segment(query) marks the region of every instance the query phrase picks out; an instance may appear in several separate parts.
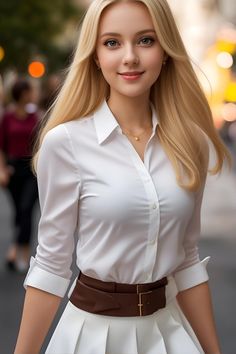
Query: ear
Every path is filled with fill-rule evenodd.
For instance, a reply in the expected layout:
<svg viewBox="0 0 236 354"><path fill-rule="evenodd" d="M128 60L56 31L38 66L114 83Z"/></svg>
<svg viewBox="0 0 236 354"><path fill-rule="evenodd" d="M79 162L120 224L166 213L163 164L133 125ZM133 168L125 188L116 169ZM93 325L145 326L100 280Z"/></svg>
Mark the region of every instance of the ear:
<svg viewBox="0 0 236 354"><path fill-rule="evenodd" d="M162 65L165 66L166 66L166 62L167 63L169 57L168 54L164 53Z"/></svg>

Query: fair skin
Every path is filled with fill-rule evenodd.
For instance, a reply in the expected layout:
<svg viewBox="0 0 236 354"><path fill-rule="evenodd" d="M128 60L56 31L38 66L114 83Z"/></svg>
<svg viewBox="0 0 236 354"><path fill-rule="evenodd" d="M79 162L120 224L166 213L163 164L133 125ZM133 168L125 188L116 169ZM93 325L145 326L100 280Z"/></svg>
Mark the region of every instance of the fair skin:
<svg viewBox="0 0 236 354"><path fill-rule="evenodd" d="M102 73L110 86L110 97L108 103L110 108L123 130L131 132L135 135L142 135L142 139L138 142L127 135L127 138L134 147L142 160L144 160L145 148L151 133L151 113L149 104L150 88L158 78L162 69L163 61L166 57L164 52L160 45L156 36L151 18L146 8L142 4L133 2L123 2L112 5L104 11L100 23L95 58L96 63L101 69ZM59 298L55 296L28 286L20 331L16 347L15 354L38 354L48 329L54 317L60 302ZM208 285L204 283L193 288L182 292L178 296L180 305L198 337L206 354L220 354L213 318ZM128 77L130 73L134 76ZM104 33L113 33L108 35Z"/></svg>
<svg viewBox="0 0 236 354"><path fill-rule="evenodd" d="M137 143L132 137L131 142L135 148L142 160L144 159L144 150L151 133L151 111L149 105L150 88L155 83L159 76L161 71L165 54L158 40L153 24L147 11L143 6L136 3L125 3L121 4L116 4L105 10L100 23L96 53L96 63L101 70L104 77L110 86L110 97L108 103L111 110L116 117L123 131L136 135L141 135L142 139ZM122 17L122 27L120 20ZM128 72L129 76L125 76Z"/></svg>
<svg viewBox="0 0 236 354"><path fill-rule="evenodd" d="M111 110L122 128L136 136L140 133L150 124L151 114L149 108L149 99L151 87L158 78L162 68L163 62L166 57L164 52L158 41L151 18L146 8L141 3L118 3L107 9L102 19L100 26L96 61L111 89L108 103ZM208 284L205 283L182 292L178 296L178 300L181 307L197 335L205 353L214 354L220 353L219 344L217 339ZM150 132L138 142L128 135L127 137L135 148L142 160L144 160L145 150L146 144L150 135ZM135 80L125 80L119 73L136 72L145 73ZM140 35L142 28L148 30L144 34ZM135 16L136 21L130 21L131 16ZM122 19L122 29L120 25L120 19Z"/></svg>
<svg viewBox="0 0 236 354"><path fill-rule="evenodd" d="M5 157L4 153L0 150L0 186L5 187L8 185L11 173L13 172L11 168L6 164Z"/></svg>
<svg viewBox="0 0 236 354"><path fill-rule="evenodd" d="M219 342L216 334L211 297L209 286L207 282L206 282L199 285L181 292L177 295L177 299L181 308L192 327L203 349L205 354L221 354Z"/></svg>
<svg viewBox="0 0 236 354"><path fill-rule="evenodd" d="M38 354L49 329L57 311L62 299L56 296L32 287L27 287L27 289L24 304L23 313L17 342L14 354Z"/></svg>

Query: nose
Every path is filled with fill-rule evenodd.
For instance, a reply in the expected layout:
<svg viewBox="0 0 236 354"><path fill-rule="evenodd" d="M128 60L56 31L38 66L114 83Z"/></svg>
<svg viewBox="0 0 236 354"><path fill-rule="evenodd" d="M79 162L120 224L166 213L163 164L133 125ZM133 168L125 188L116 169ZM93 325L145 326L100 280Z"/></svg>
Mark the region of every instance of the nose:
<svg viewBox="0 0 236 354"><path fill-rule="evenodd" d="M130 44L127 44L124 48L123 64L127 65L131 65L138 64L139 62L139 58L136 52L134 46Z"/></svg>

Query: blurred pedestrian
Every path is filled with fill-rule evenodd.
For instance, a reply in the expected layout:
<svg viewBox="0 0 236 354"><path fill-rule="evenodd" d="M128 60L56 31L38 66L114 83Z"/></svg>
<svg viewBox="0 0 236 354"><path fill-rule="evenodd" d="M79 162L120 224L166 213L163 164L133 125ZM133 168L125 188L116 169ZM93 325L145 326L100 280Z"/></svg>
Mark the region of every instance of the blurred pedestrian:
<svg viewBox="0 0 236 354"><path fill-rule="evenodd" d="M46 350L46 354L151 354L187 354L220 353L213 317L206 266L208 259L200 261L197 247L200 230L200 214L202 198L208 168L209 140L217 153L213 173L219 172L228 153L215 130L210 109L195 75L166 0L94 0L85 16L76 53L68 75L40 137L39 150L34 160L37 172L42 215L39 224L39 241L36 257L32 259L25 283L27 287L22 321L15 354L37 354L70 282L72 256L76 241L77 263L80 273L69 294L70 299Z"/></svg>
<svg viewBox="0 0 236 354"><path fill-rule="evenodd" d="M0 185L7 188L9 192L14 210L14 239L6 255L6 264L9 269L14 270L24 271L28 268L30 253L30 245L32 230L32 218L33 208L37 198L37 184L36 179L31 170L31 159L32 153L31 148L32 144L33 134L38 122L38 117L35 104L33 102L33 89L30 83L26 80L20 79L13 85L11 93L14 104L4 112L0 125Z"/></svg>

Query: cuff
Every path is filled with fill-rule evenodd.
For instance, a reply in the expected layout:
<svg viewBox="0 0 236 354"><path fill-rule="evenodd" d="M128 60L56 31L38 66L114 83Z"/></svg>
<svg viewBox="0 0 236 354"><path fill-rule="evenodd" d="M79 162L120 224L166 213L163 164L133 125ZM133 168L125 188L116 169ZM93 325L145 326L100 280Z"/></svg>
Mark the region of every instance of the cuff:
<svg viewBox="0 0 236 354"><path fill-rule="evenodd" d="M207 257L200 262L199 262L187 268L182 270L175 273L174 276L178 291L182 291L193 287L204 282L208 281L209 277L207 272L206 267L211 257Z"/></svg>
<svg viewBox="0 0 236 354"><path fill-rule="evenodd" d="M70 282L70 279L66 279L62 277L49 272L41 268L40 267L37 263L34 257L31 257L30 263L30 267L27 274L24 283L25 290L27 286L31 286L42 290L49 293L56 295L60 297L64 297Z"/></svg>

